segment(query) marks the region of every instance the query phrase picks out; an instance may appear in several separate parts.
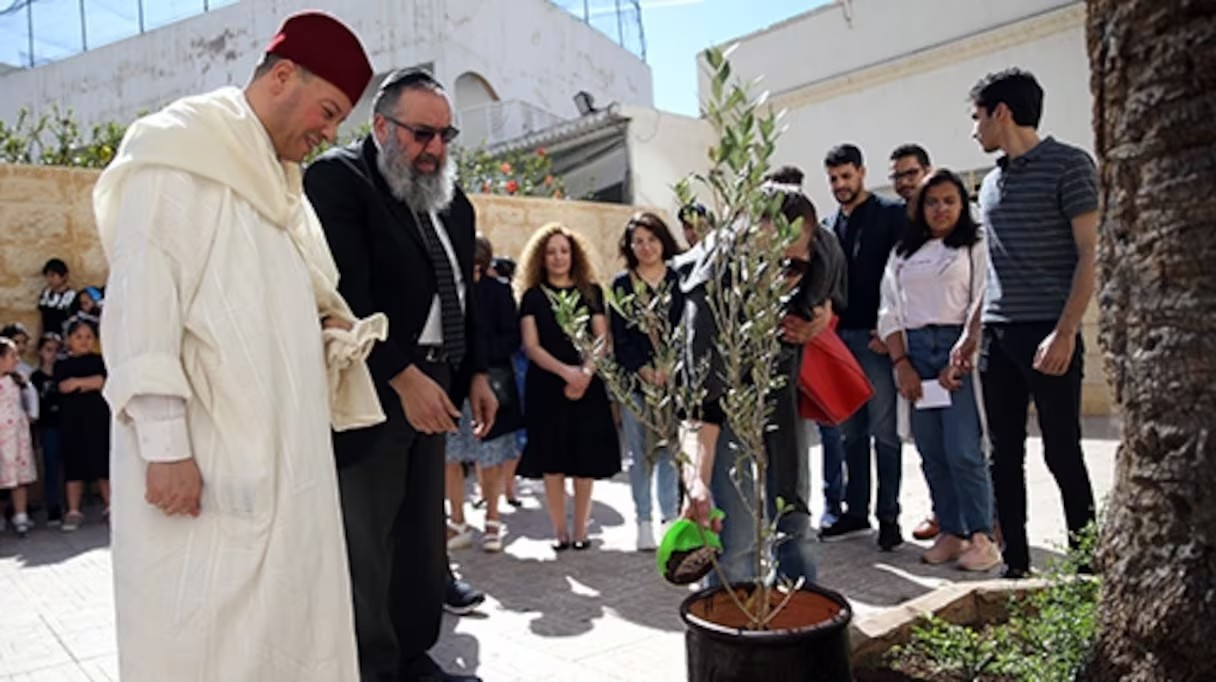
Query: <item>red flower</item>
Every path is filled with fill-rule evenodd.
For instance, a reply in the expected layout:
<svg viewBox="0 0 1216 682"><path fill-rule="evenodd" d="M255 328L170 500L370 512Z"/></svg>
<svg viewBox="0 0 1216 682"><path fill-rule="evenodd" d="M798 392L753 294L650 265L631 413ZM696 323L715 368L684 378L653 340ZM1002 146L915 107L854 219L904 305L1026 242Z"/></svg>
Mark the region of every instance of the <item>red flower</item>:
<svg viewBox="0 0 1216 682"><path fill-rule="evenodd" d="M505 188L508 194L515 194L518 190L518 183L514 180L510 180L505 184Z"/></svg>
<svg viewBox="0 0 1216 682"><path fill-rule="evenodd" d="M500 168L501 172L505 175L510 174L512 170L511 164L507 162L503 162Z"/></svg>
<svg viewBox="0 0 1216 682"><path fill-rule="evenodd" d="M546 150L543 146L538 148L537 147L536 154L537 156L542 157L546 156Z"/></svg>

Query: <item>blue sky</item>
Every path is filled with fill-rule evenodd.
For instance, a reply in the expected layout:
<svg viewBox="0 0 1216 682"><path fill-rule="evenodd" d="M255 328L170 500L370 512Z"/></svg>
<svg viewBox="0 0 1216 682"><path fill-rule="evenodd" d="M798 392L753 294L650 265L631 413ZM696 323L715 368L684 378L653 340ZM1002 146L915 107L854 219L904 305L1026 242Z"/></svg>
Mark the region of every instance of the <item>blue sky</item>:
<svg viewBox="0 0 1216 682"><path fill-rule="evenodd" d="M696 54L710 45L718 44L776 23L824 4L826 0L642 0L643 22L648 48L647 60L653 72L654 101L657 108L692 116L698 116Z"/></svg>

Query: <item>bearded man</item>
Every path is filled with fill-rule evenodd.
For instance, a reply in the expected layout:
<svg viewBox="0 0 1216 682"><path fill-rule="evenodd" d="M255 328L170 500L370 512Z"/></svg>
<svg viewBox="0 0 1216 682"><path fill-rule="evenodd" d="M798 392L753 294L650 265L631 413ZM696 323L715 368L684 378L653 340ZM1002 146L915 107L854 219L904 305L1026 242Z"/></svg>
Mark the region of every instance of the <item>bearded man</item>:
<svg viewBox="0 0 1216 682"><path fill-rule="evenodd" d="M384 419L363 361L341 363L328 340L359 326L336 290L337 272L317 219L302 192L299 164L318 143L330 140L368 84L373 69L351 29L327 14L307 12L289 17L267 47L249 85L182 99L132 125L93 193L97 223L110 268L102 341L109 377L104 390L114 416L112 457L112 547L119 667L123 681L252 682L275 680L355 682L359 681L347 565L329 428L365 427Z"/></svg>
<svg viewBox="0 0 1216 682"><path fill-rule="evenodd" d="M447 145L456 137L450 101L441 84L427 71L411 69L391 73L382 83L373 104L372 131L363 141L322 154L305 172L305 188L321 220L341 276L339 289L357 315L387 314L390 338L375 347L368 360L387 421L377 427L336 434L335 445L354 596L356 629L363 680L473 680L444 673L426 652L437 641L448 575L444 513L444 434L455 431L461 403L467 390L478 436L491 428L497 404L487 378L486 347L477 332L473 282L475 209L455 183L455 170Z"/></svg>

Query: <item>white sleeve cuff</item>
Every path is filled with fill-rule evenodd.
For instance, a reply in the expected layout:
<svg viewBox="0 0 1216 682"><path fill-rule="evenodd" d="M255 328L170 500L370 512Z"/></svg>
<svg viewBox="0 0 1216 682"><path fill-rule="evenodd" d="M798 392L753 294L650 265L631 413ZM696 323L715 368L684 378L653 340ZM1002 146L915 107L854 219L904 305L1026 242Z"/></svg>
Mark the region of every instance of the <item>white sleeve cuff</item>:
<svg viewBox="0 0 1216 682"><path fill-rule="evenodd" d="M184 400L176 396L153 395L138 395L129 400L125 412L132 422L136 433L140 457L147 462L172 462L188 459L191 455Z"/></svg>

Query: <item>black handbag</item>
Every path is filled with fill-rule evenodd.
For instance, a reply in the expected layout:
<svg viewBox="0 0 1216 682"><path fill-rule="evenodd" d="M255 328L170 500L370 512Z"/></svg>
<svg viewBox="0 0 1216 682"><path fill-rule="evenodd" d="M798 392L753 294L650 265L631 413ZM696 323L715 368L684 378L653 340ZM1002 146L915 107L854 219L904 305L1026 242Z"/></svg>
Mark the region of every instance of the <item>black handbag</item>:
<svg viewBox="0 0 1216 682"><path fill-rule="evenodd" d="M492 391L498 402L498 408L493 427L485 437L486 441L524 428L524 422L514 369L511 365L491 366L488 371L488 380Z"/></svg>

